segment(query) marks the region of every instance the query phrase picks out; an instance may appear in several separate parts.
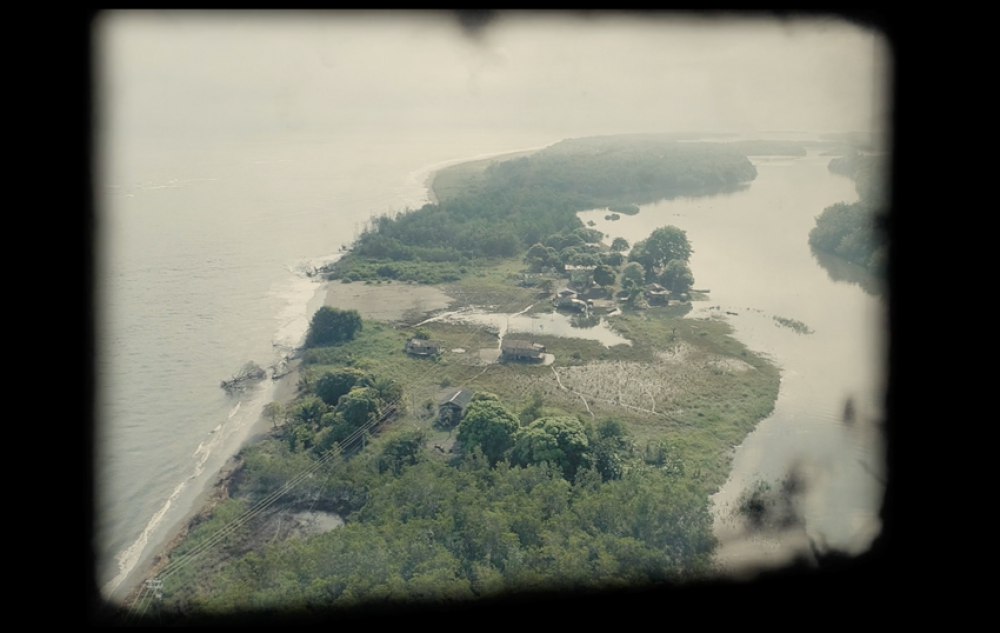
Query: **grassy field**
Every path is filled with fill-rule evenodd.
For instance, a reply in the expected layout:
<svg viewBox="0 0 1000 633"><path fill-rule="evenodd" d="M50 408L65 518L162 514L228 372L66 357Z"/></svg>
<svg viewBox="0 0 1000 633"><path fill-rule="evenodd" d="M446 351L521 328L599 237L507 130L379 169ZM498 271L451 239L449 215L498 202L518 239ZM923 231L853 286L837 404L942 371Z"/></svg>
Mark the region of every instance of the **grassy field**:
<svg viewBox="0 0 1000 633"><path fill-rule="evenodd" d="M405 340L414 334L414 329L370 320L355 340L340 346L308 351L303 369L304 380L315 380L324 372L351 365L398 381L406 390L406 413L395 424L414 425L430 430L430 444L446 441L450 433L433 429L437 403L447 390L460 387L497 394L515 413L527 407L537 392L549 408L598 420L614 416L626 424L639 446L662 441L685 466L685 472L710 490L720 486L728 473L730 452L760 420L770 413L778 393L779 375L777 368L732 337L731 327L723 320L695 320L683 318L691 306L674 306L631 311L606 318L611 327L634 344L606 347L598 341L545 335L532 337L556 357L550 366L528 363L491 363L480 350L495 350L500 341L483 326L440 321L420 325L433 339L443 341L444 352L437 358L414 357L403 351ZM443 287L463 305L483 305L510 312L522 309L539 299L536 291L519 287L509 277L518 265L514 261L500 264L482 275Z"/></svg>
<svg viewBox="0 0 1000 633"><path fill-rule="evenodd" d="M726 481L733 451L760 420L770 414L778 395L779 368L732 337L732 329L724 320L689 320L690 305L627 310L604 319L611 328L633 344L608 347L594 340L542 335L531 337L555 357L551 364L494 362L500 342L485 326L437 320L418 327L443 345L440 357L417 357L404 352L405 343L428 314L408 314L394 322L367 319L354 340L331 347L307 350L302 360L300 385L305 393L323 373L353 367L395 380L404 390L402 413L387 425L390 432L417 427L428 431L427 456L446 461L456 432L436 427L437 406L447 392L458 387L496 394L510 411L519 415L540 395L543 415L571 415L590 420L617 419L630 431L638 454L681 478L688 488L710 496ZM521 259L438 262L365 260L347 255L332 272L333 283L376 284L397 287L409 284L433 284L454 300L449 310L478 307L501 313L552 311L548 295L518 285L517 275L524 268ZM243 550L257 550L282 535L282 521L289 521L279 504L242 525L230 544L215 550L164 586L169 591L201 587L204 578ZM243 452L241 459L273 471L274 479L283 481L311 468L306 453L290 454L285 441L267 439ZM194 550L247 510L245 500L225 500L213 511L207 510L171 557L176 559ZM496 158L449 167L437 173L432 187L439 201L471 192L481 185L483 171ZM313 510L329 482L322 469L307 479L284 504L290 508L299 503ZM789 320L778 324L797 330L806 326ZM231 481L239 488L239 472Z"/></svg>

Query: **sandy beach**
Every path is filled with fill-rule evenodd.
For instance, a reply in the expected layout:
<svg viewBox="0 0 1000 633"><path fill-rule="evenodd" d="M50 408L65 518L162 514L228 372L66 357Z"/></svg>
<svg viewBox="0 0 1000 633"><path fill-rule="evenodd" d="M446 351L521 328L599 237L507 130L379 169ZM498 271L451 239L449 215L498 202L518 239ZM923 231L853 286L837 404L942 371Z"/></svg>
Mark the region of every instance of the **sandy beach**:
<svg viewBox="0 0 1000 633"><path fill-rule="evenodd" d="M437 287L399 283L372 285L357 283L328 282L324 290L324 305L358 311L364 319L392 322L416 322L429 313L449 308L454 300ZM219 502L227 498L229 478L239 465L239 461L235 455L229 458L212 483L200 492L186 517L169 532L158 552L132 574L113 594L114 601L123 600L123 604L132 604L147 580L156 576L169 561L169 554L183 539L194 521L200 517L208 515ZM290 372L277 381L274 400L287 406L297 395L301 359L290 362ZM252 426L243 447L259 441L274 431L271 423L262 416ZM504 154L459 164L472 169L484 168L494 161L511 159L536 153L537 149ZM433 186L439 170L430 173L425 181L430 202L437 204L438 199Z"/></svg>
<svg viewBox="0 0 1000 633"><path fill-rule="evenodd" d="M187 534L193 522L197 519L210 513L218 503L226 499L228 495L229 478L240 464L236 455L229 458L212 482L201 491L192 505L191 511L168 534L158 552L119 586L112 596L116 600L122 600L122 604L131 605L147 580L156 576L169 561L169 555ZM290 372L276 381L274 399L284 405L289 404L296 396L299 373L300 359L290 362ZM262 416L252 426L244 447L259 441L273 432L273 425Z"/></svg>
<svg viewBox="0 0 1000 633"><path fill-rule="evenodd" d="M448 308L454 300L438 288L432 286L397 283L377 285L368 285L356 282L352 283L330 282L326 291L325 305L336 308L357 310L363 319L395 322L416 320L427 313Z"/></svg>
<svg viewBox="0 0 1000 633"><path fill-rule="evenodd" d="M418 318L429 312L448 308L453 300L439 288L429 286L400 284L369 285L354 283L328 282L324 291L324 305L358 310L362 318L394 322ZM200 493L186 517L169 532L160 550L115 591L114 597L124 597L124 604L131 604L147 579L155 577L168 562L169 554L186 535L194 520L211 512L215 505L227 498L229 478L239 465L238 457L232 456L226 463L211 484ZM290 372L276 381L274 400L286 405L293 401L297 394L301 360L297 359L290 363ZM262 416L254 423L243 446L251 445L274 432L272 424Z"/></svg>

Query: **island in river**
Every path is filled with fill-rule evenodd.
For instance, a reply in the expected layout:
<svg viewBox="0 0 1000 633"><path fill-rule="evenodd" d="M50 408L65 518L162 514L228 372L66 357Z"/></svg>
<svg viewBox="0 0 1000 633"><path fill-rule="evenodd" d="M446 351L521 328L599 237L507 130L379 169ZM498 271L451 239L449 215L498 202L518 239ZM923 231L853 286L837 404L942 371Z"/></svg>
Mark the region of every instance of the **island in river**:
<svg viewBox="0 0 1000 633"><path fill-rule="evenodd" d="M261 435L232 462L208 504L156 563L164 616L255 609L350 607L381 599L412 601L465 600L533 589L638 585L711 576L714 541L708 498L727 477L731 451L772 408L778 391L778 369L734 339L725 321L684 319L694 299L694 271L684 270L684 243L671 239L628 245L604 244L578 221L576 211L738 188L753 179L753 167L740 152L652 137L608 138L575 141L568 149L440 172L435 181L436 203L396 217L376 218L349 254L329 271L328 307L359 311L364 326L352 338L306 350L294 372L283 379L281 415L262 423ZM526 341L551 363L504 359L504 341ZM458 391L468 393L460 423L451 427L440 410ZM434 341L438 353L426 355L405 352L409 340ZM581 304L559 303L562 291L571 292ZM132 597L139 606L151 591L142 587ZM448 189L437 191L437 182L452 176ZM626 158L633 172L614 170ZM594 283L609 268L610 283ZM595 182L595 172L618 175Z"/></svg>

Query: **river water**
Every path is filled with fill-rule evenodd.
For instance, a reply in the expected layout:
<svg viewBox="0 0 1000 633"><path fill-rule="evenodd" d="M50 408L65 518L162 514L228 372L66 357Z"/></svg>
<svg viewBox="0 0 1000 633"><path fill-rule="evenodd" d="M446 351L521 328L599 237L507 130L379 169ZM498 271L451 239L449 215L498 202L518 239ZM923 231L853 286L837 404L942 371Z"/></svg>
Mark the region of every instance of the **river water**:
<svg viewBox="0 0 1000 633"><path fill-rule="evenodd" d="M678 199L642 206L639 214L605 221L606 209L583 212L579 216L612 238L622 236L631 244L648 236L658 226L673 225L686 231L694 252L689 262L696 279L694 288L711 290L708 302L697 302L689 318L725 318L733 325L737 338L781 366L782 380L775 411L746 438L735 454L731 476L713 500L716 514L716 532L722 544L717 557L720 565L737 575L782 563L812 539L817 546L854 554L866 551L880 530L879 515L884 487L884 450L879 424L882 418L886 375L886 299L870 290L877 285L858 268L838 262L829 272L808 247L807 236L817 216L829 204L858 200L852 181L828 172L829 157L814 149L805 157L750 157L759 174L746 191L704 198ZM758 480L776 484L794 471L805 490L794 502L802 526L782 533L747 533L729 516L740 493ZM812 331L802 334L777 322L774 317L798 320ZM854 418L844 421L848 399L852 402Z"/></svg>
<svg viewBox="0 0 1000 633"><path fill-rule="evenodd" d="M427 200L426 176L451 162L548 145L559 140L541 131L504 132L436 129L402 135L374 127L306 134L291 131L239 136L118 135L105 138L98 176L98 416L96 456L98 581L108 595L120 595L134 574L193 507L197 496L247 437L274 388L269 380L240 397L228 396L218 385L248 361L270 366L301 341L310 314L321 303L320 286L304 272L334 258L372 214L418 206ZM665 223L686 229L695 251L690 262L700 288L712 289L709 305L740 314L730 318L741 341L775 359L783 368L783 383L774 415L759 426L736 454L733 475L716 500L724 508L753 477L777 478L802 459L811 466L814 482L806 514L807 526L833 545L862 551L875 532L881 491L864 468L881 469L881 449L870 439L846 432L840 418L845 397L854 396L860 413L876 415L882 384L882 301L849 281L834 281L810 253L805 238L817 214L828 204L856 199L852 183L825 170L829 158L814 154L802 159L754 159L760 175L746 191L726 196L644 205L640 214L609 223L601 210L580 214L605 232L634 242ZM805 336L775 325L773 315L801 320L816 332ZM519 325L526 331L557 326L532 320Z"/></svg>

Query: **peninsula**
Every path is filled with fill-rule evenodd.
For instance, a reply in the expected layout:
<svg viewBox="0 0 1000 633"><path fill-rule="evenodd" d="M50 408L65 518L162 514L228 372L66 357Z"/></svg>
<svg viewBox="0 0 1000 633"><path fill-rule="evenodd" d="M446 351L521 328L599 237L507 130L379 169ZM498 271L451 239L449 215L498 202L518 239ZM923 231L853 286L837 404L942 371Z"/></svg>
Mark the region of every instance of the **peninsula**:
<svg viewBox="0 0 1000 633"><path fill-rule="evenodd" d="M568 140L532 154L457 165L432 176L432 203L415 210L373 218L347 254L321 274L328 280L326 305L313 316L305 347L261 421L260 435L232 460L204 505L148 572L158 582L137 587L126 603L135 614L156 597L161 620L181 622L189 614L320 611L383 603L460 601L554 588L592 589L680 582L711 576L714 546L709 498L727 478L732 451L773 408L779 386L779 369L737 341L724 320L685 318L693 301L704 300L687 261L697 241L667 222L634 245L606 237L578 220L578 211L619 208L631 213L655 200L739 190L757 174L739 144L682 142L665 134ZM757 142L753 153L799 154L801 144Z"/></svg>

